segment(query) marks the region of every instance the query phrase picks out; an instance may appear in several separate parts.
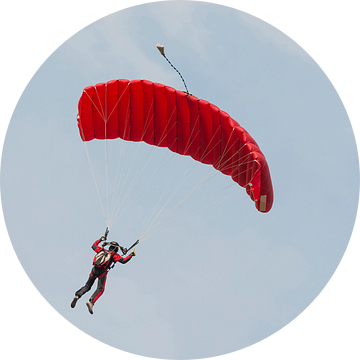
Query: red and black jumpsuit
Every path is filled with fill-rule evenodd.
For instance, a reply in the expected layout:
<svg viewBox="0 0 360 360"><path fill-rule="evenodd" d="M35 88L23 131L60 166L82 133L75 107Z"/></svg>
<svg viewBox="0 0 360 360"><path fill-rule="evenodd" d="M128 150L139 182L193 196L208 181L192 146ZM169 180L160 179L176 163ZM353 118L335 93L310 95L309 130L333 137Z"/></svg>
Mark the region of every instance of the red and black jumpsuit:
<svg viewBox="0 0 360 360"><path fill-rule="evenodd" d="M131 254L125 257L122 257L118 254L114 252L111 252L113 255L109 261L101 266L94 266L91 271L88 280L84 286L74 294L80 298L80 297L90 290L94 283L97 278L98 282L97 288L93 295L92 295L90 299L94 304L98 300L100 296L104 293L107 276L107 273L111 265L115 262L119 262L123 264L127 263L131 259L133 255ZM97 245L101 242L101 238L92 245L92 249L97 253L103 250L108 252L110 252Z"/></svg>

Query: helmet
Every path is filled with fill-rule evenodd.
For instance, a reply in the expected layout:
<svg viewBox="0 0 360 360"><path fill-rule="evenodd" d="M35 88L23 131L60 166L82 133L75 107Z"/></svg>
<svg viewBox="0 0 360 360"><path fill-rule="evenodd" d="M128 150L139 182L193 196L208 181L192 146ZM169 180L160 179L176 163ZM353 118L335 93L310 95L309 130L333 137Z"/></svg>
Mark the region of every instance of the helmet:
<svg viewBox="0 0 360 360"><path fill-rule="evenodd" d="M113 241L108 244L110 245L109 250L110 252L114 252L117 253L119 249L119 244L117 242Z"/></svg>

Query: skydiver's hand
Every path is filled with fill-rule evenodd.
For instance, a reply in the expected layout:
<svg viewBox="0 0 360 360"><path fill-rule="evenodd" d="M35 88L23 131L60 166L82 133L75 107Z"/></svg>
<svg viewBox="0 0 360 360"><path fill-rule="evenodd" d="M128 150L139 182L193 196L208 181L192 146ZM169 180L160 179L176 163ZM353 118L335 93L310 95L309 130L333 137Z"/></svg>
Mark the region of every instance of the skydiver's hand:
<svg viewBox="0 0 360 360"><path fill-rule="evenodd" d="M103 235L100 239L101 241L105 241L106 239Z"/></svg>
<svg viewBox="0 0 360 360"><path fill-rule="evenodd" d="M135 249L131 254L133 257L136 256L135 251Z"/></svg>

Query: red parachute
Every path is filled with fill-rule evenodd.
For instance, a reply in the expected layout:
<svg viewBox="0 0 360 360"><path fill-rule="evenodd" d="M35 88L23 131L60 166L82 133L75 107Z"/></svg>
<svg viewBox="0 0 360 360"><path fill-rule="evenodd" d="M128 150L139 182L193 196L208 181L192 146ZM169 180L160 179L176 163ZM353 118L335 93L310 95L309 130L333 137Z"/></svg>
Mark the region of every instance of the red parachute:
<svg viewBox="0 0 360 360"><path fill-rule="evenodd" d="M255 141L244 128L243 128L225 112L209 102L165 85L144 80L130 80L121 79L98 84L84 89L78 104L78 114L77 118L80 135L83 141L89 141L95 139L112 139L119 138L130 141L143 141L149 144L161 147L168 147L171 151L184 155L189 155L195 160L212 166L226 175L230 175L235 182L244 187L260 212L267 212L271 209L273 202L273 191L269 168L264 155Z"/></svg>

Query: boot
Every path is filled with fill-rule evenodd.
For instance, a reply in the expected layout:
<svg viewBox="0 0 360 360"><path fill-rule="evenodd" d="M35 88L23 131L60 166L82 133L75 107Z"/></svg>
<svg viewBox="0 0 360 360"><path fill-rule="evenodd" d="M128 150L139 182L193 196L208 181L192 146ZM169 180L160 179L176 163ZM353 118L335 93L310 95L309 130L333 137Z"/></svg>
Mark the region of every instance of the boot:
<svg viewBox="0 0 360 360"><path fill-rule="evenodd" d="M93 315L93 308L94 304L90 299L86 304L91 315L92 313Z"/></svg>
<svg viewBox="0 0 360 360"><path fill-rule="evenodd" d="M74 308L75 307L77 302L79 298L78 296L75 296L72 302L71 303L71 308Z"/></svg>

